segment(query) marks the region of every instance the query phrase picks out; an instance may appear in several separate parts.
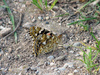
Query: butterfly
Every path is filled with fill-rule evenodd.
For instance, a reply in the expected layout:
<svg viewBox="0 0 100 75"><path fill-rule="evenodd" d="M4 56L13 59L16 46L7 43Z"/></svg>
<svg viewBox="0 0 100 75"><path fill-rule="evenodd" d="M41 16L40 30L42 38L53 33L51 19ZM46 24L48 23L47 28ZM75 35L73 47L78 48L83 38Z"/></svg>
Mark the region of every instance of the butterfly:
<svg viewBox="0 0 100 75"><path fill-rule="evenodd" d="M29 33L33 40L33 52L36 57L41 54L49 53L50 52L54 50L57 46L61 39L62 35L62 34L58 36L57 36L51 32L45 29L43 29L40 27L32 26L31 28L30 26L30 30Z"/></svg>

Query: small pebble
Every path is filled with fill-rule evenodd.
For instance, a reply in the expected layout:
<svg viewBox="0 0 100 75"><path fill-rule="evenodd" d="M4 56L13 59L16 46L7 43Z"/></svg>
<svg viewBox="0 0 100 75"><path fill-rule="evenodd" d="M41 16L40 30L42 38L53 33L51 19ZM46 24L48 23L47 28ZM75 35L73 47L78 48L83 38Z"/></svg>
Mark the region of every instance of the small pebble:
<svg viewBox="0 0 100 75"><path fill-rule="evenodd" d="M37 75L38 75L39 71L38 70L34 73Z"/></svg>
<svg viewBox="0 0 100 75"><path fill-rule="evenodd" d="M22 4L22 8L25 8L26 7L25 4Z"/></svg>
<svg viewBox="0 0 100 75"><path fill-rule="evenodd" d="M79 56L81 55L77 53L75 56Z"/></svg>
<svg viewBox="0 0 100 75"><path fill-rule="evenodd" d="M40 21L44 18L40 16L38 18Z"/></svg>
<svg viewBox="0 0 100 75"><path fill-rule="evenodd" d="M52 56L48 56L47 59L50 61L54 59L54 56L50 55Z"/></svg>
<svg viewBox="0 0 100 75"><path fill-rule="evenodd" d="M53 10L58 11L59 7L55 6L54 5Z"/></svg>
<svg viewBox="0 0 100 75"><path fill-rule="evenodd" d="M2 55L4 53L2 49L0 49L0 54Z"/></svg>
<svg viewBox="0 0 100 75"><path fill-rule="evenodd" d="M61 61L65 59L66 55L62 55L64 56L60 56L55 59L55 61Z"/></svg>
<svg viewBox="0 0 100 75"><path fill-rule="evenodd" d="M25 0L19 0L19 2L23 2Z"/></svg>
<svg viewBox="0 0 100 75"><path fill-rule="evenodd" d="M46 22L46 24L49 24L49 22Z"/></svg>
<svg viewBox="0 0 100 75"><path fill-rule="evenodd" d="M28 28L28 29L32 26L30 25L34 25L30 22L27 22L24 24L23 25L24 28Z"/></svg>
<svg viewBox="0 0 100 75"><path fill-rule="evenodd" d="M21 49L23 47L20 46L16 48L17 51Z"/></svg>
<svg viewBox="0 0 100 75"><path fill-rule="evenodd" d="M74 52L75 51L70 50L72 51L70 51L68 52L73 54Z"/></svg>
<svg viewBox="0 0 100 75"><path fill-rule="evenodd" d="M5 28L2 26L0 26L1 28L0 29L1 29L0 33L0 37L2 37L6 35L12 31L12 29L10 28Z"/></svg>
<svg viewBox="0 0 100 75"><path fill-rule="evenodd" d="M0 11L6 11L6 8L0 7Z"/></svg>
<svg viewBox="0 0 100 75"><path fill-rule="evenodd" d="M97 39L100 40L100 38Z"/></svg>
<svg viewBox="0 0 100 75"><path fill-rule="evenodd" d="M8 48L9 53L12 53L14 51L10 48Z"/></svg>
<svg viewBox="0 0 100 75"><path fill-rule="evenodd" d="M78 70L74 70L74 73L78 72Z"/></svg>
<svg viewBox="0 0 100 75"><path fill-rule="evenodd" d="M2 25L3 21L0 21L0 25Z"/></svg>
<svg viewBox="0 0 100 75"><path fill-rule="evenodd" d="M83 56L83 52L81 51L78 53L82 56Z"/></svg>
<svg viewBox="0 0 100 75"><path fill-rule="evenodd" d="M25 69L26 74L30 69L30 67L29 67Z"/></svg>
<svg viewBox="0 0 100 75"><path fill-rule="evenodd" d="M49 20L50 17L48 16L44 19Z"/></svg>
<svg viewBox="0 0 100 75"><path fill-rule="evenodd" d="M72 62L68 62L70 63L65 63L63 67L67 68L65 67L69 66L67 67L72 68L74 67L74 63Z"/></svg>
<svg viewBox="0 0 100 75"><path fill-rule="evenodd" d="M45 62L44 65L46 66L50 65L50 62Z"/></svg>
<svg viewBox="0 0 100 75"><path fill-rule="evenodd" d="M99 72L100 74L100 70L99 68Z"/></svg>
<svg viewBox="0 0 100 75"><path fill-rule="evenodd" d="M82 44L79 42L77 42L72 45L74 46L80 46Z"/></svg>
<svg viewBox="0 0 100 75"><path fill-rule="evenodd" d="M89 43L89 39L84 39L83 42L85 43Z"/></svg>
<svg viewBox="0 0 100 75"><path fill-rule="evenodd" d="M7 22L10 24L12 24L12 22L10 21Z"/></svg>
<svg viewBox="0 0 100 75"><path fill-rule="evenodd" d="M26 5L28 5L28 6L32 4L31 1L26 1Z"/></svg>
<svg viewBox="0 0 100 75"><path fill-rule="evenodd" d="M17 75L22 75L22 72L21 72ZM16 74L15 73L15 75L16 75Z"/></svg>
<svg viewBox="0 0 100 75"><path fill-rule="evenodd" d="M50 66L52 66L56 65L56 64L52 62L51 61Z"/></svg>
<svg viewBox="0 0 100 75"><path fill-rule="evenodd" d="M32 54L30 54L31 59L33 57L35 56Z"/></svg>
<svg viewBox="0 0 100 75"><path fill-rule="evenodd" d="M10 61L11 57L12 56L7 56Z"/></svg>
<svg viewBox="0 0 100 75"><path fill-rule="evenodd" d="M60 74L60 71L57 71L58 74Z"/></svg>
<svg viewBox="0 0 100 75"><path fill-rule="evenodd" d="M67 49L68 47L69 49L69 45L67 44L63 44L63 47Z"/></svg>
<svg viewBox="0 0 100 75"><path fill-rule="evenodd" d="M34 71L38 70L37 69L36 67L32 66L30 69Z"/></svg>
<svg viewBox="0 0 100 75"><path fill-rule="evenodd" d="M59 67L61 68L57 68L61 71L63 71L67 69L64 67Z"/></svg>
<svg viewBox="0 0 100 75"><path fill-rule="evenodd" d="M19 59L19 56L15 56L14 59L17 60Z"/></svg>
<svg viewBox="0 0 100 75"><path fill-rule="evenodd" d="M59 23L60 26L63 24Z"/></svg>
<svg viewBox="0 0 100 75"><path fill-rule="evenodd" d="M36 22L36 19L34 17L32 20L32 23Z"/></svg>
<svg viewBox="0 0 100 75"><path fill-rule="evenodd" d="M72 73L68 73L68 75L75 75Z"/></svg>
<svg viewBox="0 0 100 75"><path fill-rule="evenodd" d="M37 66L41 66L45 63L41 61L37 64Z"/></svg>

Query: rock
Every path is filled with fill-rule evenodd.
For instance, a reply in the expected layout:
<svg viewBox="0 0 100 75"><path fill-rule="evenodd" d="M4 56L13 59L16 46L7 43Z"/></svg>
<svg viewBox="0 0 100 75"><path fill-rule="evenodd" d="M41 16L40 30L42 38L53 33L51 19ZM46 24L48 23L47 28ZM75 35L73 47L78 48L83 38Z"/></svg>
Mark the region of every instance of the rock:
<svg viewBox="0 0 100 75"><path fill-rule="evenodd" d="M31 1L26 1L26 5L28 5L28 6L32 4Z"/></svg>
<svg viewBox="0 0 100 75"><path fill-rule="evenodd" d="M10 48L8 48L9 53L12 53L14 51Z"/></svg>
<svg viewBox="0 0 100 75"><path fill-rule="evenodd" d="M32 54L30 54L31 59L33 57L35 56Z"/></svg>
<svg viewBox="0 0 100 75"><path fill-rule="evenodd" d="M4 24L3 23L3 21L0 21L0 25Z"/></svg>
<svg viewBox="0 0 100 75"><path fill-rule="evenodd" d="M99 72L100 74L100 70L99 68Z"/></svg>
<svg viewBox="0 0 100 75"><path fill-rule="evenodd" d="M83 42L85 43L89 43L89 39L84 39Z"/></svg>
<svg viewBox="0 0 100 75"><path fill-rule="evenodd" d="M76 55L75 53L75 56L79 56L81 55L77 53Z"/></svg>
<svg viewBox="0 0 100 75"><path fill-rule="evenodd" d="M67 67L72 68L74 67L74 63L72 62L68 62L70 63L65 63L63 67L67 68L65 67L69 66Z"/></svg>
<svg viewBox="0 0 100 75"><path fill-rule="evenodd" d="M58 71L56 72L59 74L62 72Z"/></svg>
<svg viewBox="0 0 100 75"><path fill-rule="evenodd" d="M68 75L75 75L72 73L68 73Z"/></svg>
<svg viewBox="0 0 100 75"><path fill-rule="evenodd" d="M11 57L12 56L7 56L10 61Z"/></svg>
<svg viewBox="0 0 100 75"><path fill-rule="evenodd" d="M61 68L57 68L61 71L63 71L67 69L64 67L59 67Z"/></svg>
<svg viewBox="0 0 100 75"><path fill-rule="evenodd" d="M38 74L41 75L61 75L56 72L52 72L54 73L50 73Z"/></svg>
<svg viewBox="0 0 100 75"><path fill-rule="evenodd" d="M61 61L65 59L66 55L62 55L64 56L60 56L55 59L55 61Z"/></svg>
<svg viewBox="0 0 100 75"><path fill-rule="evenodd" d="M58 6L54 6L53 9L53 10L58 11L59 7L58 9Z"/></svg>
<svg viewBox="0 0 100 75"><path fill-rule="evenodd" d="M82 56L83 56L83 52L81 51L78 53Z"/></svg>
<svg viewBox="0 0 100 75"><path fill-rule="evenodd" d="M38 70L34 73L37 75L38 75L39 71Z"/></svg>
<svg viewBox="0 0 100 75"><path fill-rule="evenodd" d="M63 24L59 23L60 26Z"/></svg>
<svg viewBox="0 0 100 75"><path fill-rule="evenodd" d="M16 48L16 51L20 50L22 47L20 46Z"/></svg>
<svg viewBox="0 0 100 75"><path fill-rule="evenodd" d="M29 67L28 67L25 69L26 74L31 68Z"/></svg>
<svg viewBox="0 0 100 75"><path fill-rule="evenodd" d="M26 71L29 67L26 65L22 66L21 66L17 69L20 70L25 70L26 68Z"/></svg>
<svg viewBox="0 0 100 75"><path fill-rule="evenodd" d="M33 71L36 71L38 69L34 66L33 65L30 69Z"/></svg>
<svg viewBox="0 0 100 75"><path fill-rule="evenodd" d="M18 61L19 57L20 56L15 56L14 59Z"/></svg>
<svg viewBox="0 0 100 75"><path fill-rule="evenodd" d="M46 24L49 24L49 22L46 22Z"/></svg>
<svg viewBox="0 0 100 75"><path fill-rule="evenodd" d="M36 19L34 17L32 20L32 23L36 22Z"/></svg>
<svg viewBox="0 0 100 75"><path fill-rule="evenodd" d="M6 75L6 74L8 70L8 68L1 68L0 66L0 75L5 75ZM1 73L2 73L3 74L1 74Z"/></svg>
<svg viewBox="0 0 100 75"><path fill-rule="evenodd" d="M70 50L72 51L70 51L68 52L73 54L74 52L75 51Z"/></svg>
<svg viewBox="0 0 100 75"><path fill-rule="evenodd" d="M11 32L11 28L6 28L2 26L0 26L0 31L1 29L0 33L0 37L2 37L6 35Z"/></svg>
<svg viewBox="0 0 100 75"><path fill-rule="evenodd" d="M54 59L54 56L50 55L52 56L48 56L47 59L50 61Z"/></svg>
<svg viewBox="0 0 100 75"><path fill-rule="evenodd" d="M50 62L46 62L45 61L44 66L46 66L50 65Z"/></svg>
<svg viewBox="0 0 100 75"><path fill-rule="evenodd" d="M17 75L22 75L22 72L21 72Z"/></svg>
<svg viewBox="0 0 100 75"><path fill-rule="evenodd" d="M49 20L51 18L48 16L44 19Z"/></svg>
<svg viewBox="0 0 100 75"><path fill-rule="evenodd" d="M80 46L82 44L79 42L77 42L72 45L74 46Z"/></svg>
<svg viewBox="0 0 100 75"><path fill-rule="evenodd" d="M37 66L41 66L45 63L42 61L41 61L37 64Z"/></svg>
<svg viewBox="0 0 100 75"><path fill-rule="evenodd" d="M9 20L8 23L11 24L13 23Z"/></svg>
<svg viewBox="0 0 100 75"><path fill-rule="evenodd" d="M40 21L44 19L42 18L44 17L40 16L38 18Z"/></svg>
<svg viewBox="0 0 100 75"><path fill-rule="evenodd" d="M26 5L24 4L22 4L22 9L26 7Z"/></svg>
<svg viewBox="0 0 100 75"><path fill-rule="evenodd" d="M63 47L67 49L69 48L69 46L66 42L66 44L63 44Z"/></svg>
<svg viewBox="0 0 100 75"><path fill-rule="evenodd" d="M2 49L0 49L0 55L2 55L4 53Z"/></svg>
<svg viewBox="0 0 100 75"><path fill-rule="evenodd" d="M19 0L19 2L23 2L25 0Z"/></svg>
<svg viewBox="0 0 100 75"><path fill-rule="evenodd" d="M29 22L25 22L27 23L23 24L23 27L29 29L30 29L30 28L32 25L33 24Z"/></svg>
<svg viewBox="0 0 100 75"><path fill-rule="evenodd" d="M0 13L2 11L6 11L6 8L2 7L0 7Z"/></svg>
<svg viewBox="0 0 100 75"><path fill-rule="evenodd" d="M74 73L78 72L78 70L74 70Z"/></svg>
<svg viewBox="0 0 100 75"><path fill-rule="evenodd" d="M51 61L50 66L52 66L56 65L56 64L52 62Z"/></svg>

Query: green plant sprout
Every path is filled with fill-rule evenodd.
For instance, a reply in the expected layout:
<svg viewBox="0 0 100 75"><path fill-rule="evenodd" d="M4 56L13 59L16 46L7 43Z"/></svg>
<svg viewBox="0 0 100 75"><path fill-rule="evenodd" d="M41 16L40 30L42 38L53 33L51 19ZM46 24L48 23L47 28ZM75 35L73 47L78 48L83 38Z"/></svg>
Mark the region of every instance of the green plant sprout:
<svg viewBox="0 0 100 75"><path fill-rule="evenodd" d="M81 59L76 59L79 60L84 63L86 68L90 74L91 75L92 74L92 70L93 68L97 69L98 68L97 65L99 64L95 64L94 61L96 59L99 52L97 50L95 54L94 53L93 51L92 53L92 48L88 46L87 45L87 49L91 50L89 52L89 53L84 52L86 51L81 50L83 53L83 60Z"/></svg>
<svg viewBox="0 0 100 75"><path fill-rule="evenodd" d="M44 3L43 0L32 0L32 3L36 6L41 10L43 11L44 8L48 9L48 4L47 0L44 0ZM50 10L54 7L58 0L55 0L51 5L49 9Z"/></svg>
<svg viewBox="0 0 100 75"><path fill-rule="evenodd" d="M3 0L3 1L5 5L1 7L6 7L11 21L13 26L13 30L15 30L15 26L14 17L10 9L5 0ZM15 41L17 44L17 33L16 32L14 33Z"/></svg>

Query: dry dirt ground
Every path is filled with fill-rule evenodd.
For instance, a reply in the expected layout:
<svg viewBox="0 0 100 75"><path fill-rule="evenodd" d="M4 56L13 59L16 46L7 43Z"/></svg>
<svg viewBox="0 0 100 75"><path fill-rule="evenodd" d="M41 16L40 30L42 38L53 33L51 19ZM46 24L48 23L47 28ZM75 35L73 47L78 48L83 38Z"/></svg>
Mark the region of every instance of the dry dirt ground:
<svg viewBox="0 0 100 75"><path fill-rule="evenodd" d="M78 2L74 2L70 0L64 0L61 2L60 0L56 5L57 7L51 11L48 11L44 10L44 12L41 12L37 7L30 3L32 1L30 0L7 0L7 4L8 4L14 16L15 20L15 22L16 26L19 21L19 17L21 12L23 15L23 16L21 20L22 22L20 26L17 30L18 38L18 43L15 43L14 37L15 36L11 35L5 39L2 38L4 37L0 37L0 75L89 75L89 74L86 69L84 64L81 62L77 60L75 60L75 58L80 59L82 59L82 53L80 49L75 47L71 47L71 45L76 46L81 46L83 45L79 42L81 41L87 44L88 45L94 45L95 41L91 36L89 32L81 29L83 28L77 25L70 25L69 27L68 23L70 23L78 19L79 18L79 14L77 14L73 15L75 11L76 10L85 3ZM63 33L62 40L60 44L64 47L59 47L55 50L54 51L47 54L42 54L37 57L34 57L33 53L32 55L32 45L33 41L28 32L29 30L24 27L29 25L34 25L39 26L46 29L51 31L59 35L59 34ZM6 9L4 8L0 8L0 25L4 27L11 28L12 28L12 24L10 20L9 16ZM93 24L95 24L94 21L90 21L89 24L93 29L95 35L97 39L100 39L100 24L96 25ZM62 17L53 17L62 14L63 14L68 11L69 15ZM100 63L100 56L97 57L98 61L95 61L99 63ZM3 5L3 3L4 2L0 1L0 5ZM87 11L90 11L93 10L88 7L89 10ZM100 75L100 72L98 72L97 75ZM85 51L89 52L88 50Z"/></svg>

